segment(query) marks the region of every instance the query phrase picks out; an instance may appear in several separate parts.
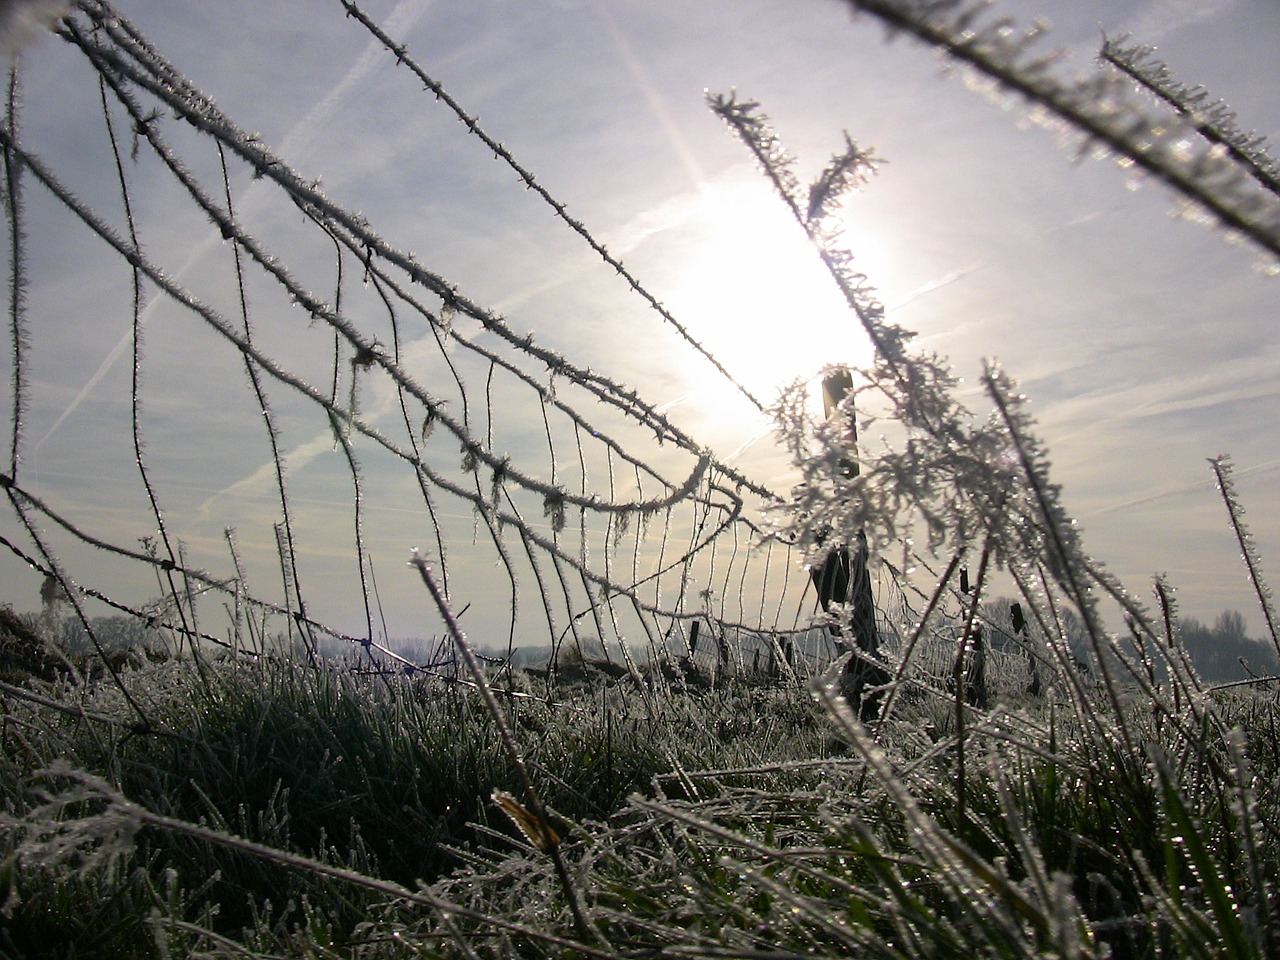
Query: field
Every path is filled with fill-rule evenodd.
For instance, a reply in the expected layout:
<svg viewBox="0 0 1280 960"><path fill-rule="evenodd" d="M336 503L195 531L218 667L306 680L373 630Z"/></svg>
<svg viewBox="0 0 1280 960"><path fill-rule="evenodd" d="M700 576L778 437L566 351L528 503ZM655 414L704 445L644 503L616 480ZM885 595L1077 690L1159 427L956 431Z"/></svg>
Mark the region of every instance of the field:
<svg viewBox="0 0 1280 960"><path fill-rule="evenodd" d="M4 686L5 921L0 947L6 956L804 956L1268 956L1275 943L1276 838L1277 704L1265 687L1207 693L1184 681L1119 691L1119 711L1100 686L1051 677L1037 696L1011 691L955 731L958 703L941 691L903 697L891 720L868 728L853 717L830 683L804 687L763 677L725 677L706 690L679 681L583 680L552 703L537 677L493 678L497 715L470 684L357 674L347 662L316 668L282 657L139 661L121 666L128 688L165 735L140 733L114 687L51 664L45 683ZM534 816L508 735L543 808Z"/></svg>
<svg viewBox="0 0 1280 960"><path fill-rule="evenodd" d="M354 1L341 0L343 19L475 144L640 302L655 327L773 422L790 492L781 496L736 458L701 446L664 404L511 326L243 131L104 0L78 0L54 26L57 41L94 71L104 215L82 200L22 135L19 73L13 72L1 131L8 266L10 437L3 474L5 571L39 586L39 613L0 612L0 957L649 958L1265 958L1280 955L1280 626L1227 455L1210 460L1227 539L1265 627L1264 645L1248 642L1241 614L1224 614L1212 631L1180 612L1172 582L1155 576L1146 605L1084 550L1019 385L994 361L971 388L894 322L843 244L837 211L879 162L849 138L809 184L754 100L709 93L706 104L753 159L872 349L865 367L835 362L765 406L523 164ZM847 5L929 45L1034 119L1160 184L1275 271L1280 252L1280 173L1262 145L1201 92L1178 85L1148 49L1106 40L1095 76L1060 81L1026 35L961 3L851 2ZM50 412L46 330L47 225L55 220L110 260L115 280L100 296L130 318L128 371L81 502L37 472L30 425L68 419ZM398 559L432 637L418 650L393 642L373 562L418 534L426 546ZM140 209L161 181L174 191L159 208L203 237L210 270L170 271ZM142 335L154 303L189 325L171 364L153 363L162 330ZM337 596L355 598L338 626L316 614ZM319 573L315 553L349 562L347 580ZM181 470L205 454L210 497ZM163 410L200 409L201 430ZM240 528L213 515L233 502Z"/></svg>

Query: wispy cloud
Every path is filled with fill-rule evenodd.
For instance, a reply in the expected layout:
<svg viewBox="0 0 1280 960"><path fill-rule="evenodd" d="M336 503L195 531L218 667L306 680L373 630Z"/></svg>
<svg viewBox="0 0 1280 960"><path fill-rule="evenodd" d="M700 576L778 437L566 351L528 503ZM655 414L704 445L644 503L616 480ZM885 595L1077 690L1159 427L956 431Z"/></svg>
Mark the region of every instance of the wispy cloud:
<svg viewBox="0 0 1280 960"><path fill-rule="evenodd" d="M1061 400L1055 404L1051 418L1056 422L1139 421L1172 414L1206 411L1232 404L1280 397L1280 385L1275 380L1276 357L1264 353L1250 358L1235 358L1207 366L1194 377L1178 376L1145 380L1132 380L1073 398Z"/></svg>
<svg viewBox="0 0 1280 960"><path fill-rule="evenodd" d="M335 115L341 104L352 96L360 84L386 55L382 45L371 39L354 65L287 133L277 151L287 159L304 153L312 134ZM107 354L90 377L33 447L33 455L38 456L39 450L80 407L112 368L131 350L134 335L131 329L123 335ZM401 0L386 22L392 33L399 33L411 27L424 13L433 0ZM169 278L179 283L199 263L222 242L220 235L210 229L191 250L183 263ZM260 203L271 186L258 180L245 193L238 207L242 217ZM145 328L158 305L166 302L166 295L153 295L145 304L139 313L139 327Z"/></svg>
<svg viewBox="0 0 1280 960"><path fill-rule="evenodd" d="M604 0L594 0L593 5L597 14L604 24L626 68L645 100L651 112L659 123L669 144L694 183L701 183L705 178L705 172L680 129L673 119L665 101L647 68L640 59Z"/></svg>
<svg viewBox="0 0 1280 960"><path fill-rule="evenodd" d="M213 508L220 500L230 497L239 497L253 499L264 497L276 486L275 462L268 460L247 476L214 493L199 506L198 515L201 520L208 520L213 514ZM310 440L285 453L282 458L286 472L297 472L325 453L334 451L335 439L331 429L319 433Z"/></svg>
<svg viewBox="0 0 1280 960"><path fill-rule="evenodd" d="M1217 17L1237 4L1239 0L1155 0L1133 18L1122 25L1123 32L1127 32L1138 42L1152 44L1185 27Z"/></svg>

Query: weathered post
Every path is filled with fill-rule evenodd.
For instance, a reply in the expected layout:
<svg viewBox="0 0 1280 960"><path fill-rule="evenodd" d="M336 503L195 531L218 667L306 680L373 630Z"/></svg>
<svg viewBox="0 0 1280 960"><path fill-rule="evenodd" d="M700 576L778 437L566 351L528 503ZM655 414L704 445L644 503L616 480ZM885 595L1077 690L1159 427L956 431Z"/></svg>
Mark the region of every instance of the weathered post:
<svg viewBox="0 0 1280 960"><path fill-rule="evenodd" d="M853 635L851 645L844 637L841 625L833 620L828 627L838 644L848 646L853 654L845 669L844 694L865 722L878 716L881 691L865 694L867 687L878 687L888 682L888 673L874 661L880 645L868 568L869 550L864 531L858 530L853 544L841 543L832 545L823 561L810 571L823 611L830 612L832 604L843 604L850 611L849 624ZM839 370L823 380L824 412L829 421L854 385L849 370ZM849 455L841 458L840 468L846 477L858 476L856 420L851 416L845 446Z"/></svg>

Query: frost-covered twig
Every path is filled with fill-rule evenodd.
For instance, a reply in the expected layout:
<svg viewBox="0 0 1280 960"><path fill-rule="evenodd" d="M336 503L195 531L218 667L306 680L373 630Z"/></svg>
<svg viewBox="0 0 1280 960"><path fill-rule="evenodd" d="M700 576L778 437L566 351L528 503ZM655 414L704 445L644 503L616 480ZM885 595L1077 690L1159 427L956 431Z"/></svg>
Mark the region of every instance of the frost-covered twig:
<svg viewBox="0 0 1280 960"><path fill-rule="evenodd" d="M1121 698L1104 653L1108 644L1089 585L1092 578L1075 523L1067 514L1060 501L1060 488L1049 480L1047 455L1031 430L1031 420L1024 407L1025 397L1014 390L1010 381L996 368L989 365L982 379L1008 432L1012 445L1011 454L1017 461L1023 474L1021 481L1029 508L1028 519L1039 543L1039 558L1066 593L1082 619L1120 731L1127 742L1132 742Z"/></svg>
<svg viewBox="0 0 1280 960"><path fill-rule="evenodd" d="M852 256L839 243L839 232L830 219L838 200L843 194L865 182L874 171L878 161L873 152L861 149L845 133L846 149L835 155L804 196L793 171L793 160L755 100L739 100L735 92L728 95L707 93L708 105L744 143L756 159L765 175L812 243L881 358L892 367L900 365L910 333L885 321L883 307L867 283L867 277L853 267Z"/></svg>
<svg viewBox="0 0 1280 960"><path fill-rule="evenodd" d="M1195 147L1192 125L1170 121L1168 114L1150 115L1136 102L1124 76L1100 73L1074 80L1062 79L1051 69L1060 57L1056 53L1038 54L1032 46L1044 31L1041 27L1019 31L1008 17L985 18L986 4L965 0L844 0L845 5L878 18L892 31L904 33L940 50L946 57L975 71L979 85L995 93L1023 98L1033 119L1083 137L1086 142L1118 156L1123 164L1146 172L1230 231L1238 232L1274 257L1280 257L1280 198L1258 186L1222 149L1211 144Z"/></svg>
<svg viewBox="0 0 1280 960"><path fill-rule="evenodd" d="M955 398L956 381L944 359L928 353L910 354L906 346L915 334L885 320L883 307L841 240L831 215L838 196L863 182L875 167L874 154L858 148L846 134L846 149L834 157L804 196L792 170L792 161L755 101L737 99L737 95L708 95L709 106L745 144L818 253L876 351L872 368L861 371L860 391L877 393L889 404L888 418L908 433L903 451L876 454L857 476L845 470L847 437L853 434L856 391L850 391L838 414L819 425L809 421L806 384L798 383L784 391L773 413L802 480L794 489L788 531L809 561L817 560L829 535L850 543L863 528L883 538L897 536L898 526L917 510L927 523L931 549L947 541L962 548L982 530L984 509L974 509L974 498L1000 497L1005 482L990 475L1004 473L998 455L1004 444L990 424L978 423ZM842 365L832 364L823 377L843 372ZM822 448L815 452L810 445L815 437Z"/></svg>
<svg viewBox="0 0 1280 960"><path fill-rule="evenodd" d="M1244 508L1236 493L1231 476L1234 467L1229 455L1220 455L1209 460L1229 516L1230 522L1241 550L1241 556L1247 570L1250 582L1260 603L1270 636L1279 654L1280 652L1280 624L1273 603L1272 593L1263 576L1253 536L1243 521Z"/></svg>
<svg viewBox="0 0 1280 960"><path fill-rule="evenodd" d="M1100 54L1102 59L1127 75L1192 123L1196 131L1210 143L1222 146L1233 160L1238 163L1261 185L1275 195L1280 196L1280 164L1267 152L1265 136L1244 132L1237 126L1235 113L1222 100L1210 100L1210 93L1202 86L1188 86L1178 81L1166 64L1154 57L1154 47L1138 44L1124 46L1127 36L1105 39Z"/></svg>

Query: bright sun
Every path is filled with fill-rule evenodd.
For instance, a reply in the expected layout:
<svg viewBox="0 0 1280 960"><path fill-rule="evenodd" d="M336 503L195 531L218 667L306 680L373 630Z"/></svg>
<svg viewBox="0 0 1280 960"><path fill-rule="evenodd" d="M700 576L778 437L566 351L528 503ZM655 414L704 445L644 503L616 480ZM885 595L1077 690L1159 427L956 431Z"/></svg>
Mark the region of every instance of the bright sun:
<svg viewBox="0 0 1280 960"><path fill-rule="evenodd" d="M738 168L716 180L702 185L679 230L678 263L664 297L667 306L738 381L767 406L775 400L780 389L798 379L809 379L828 363L866 364L871 353L866 337L804 233L754 170ZM686 351L680 360L691 391L688 400L723 418L757 420L750 407L702 358ZM855 263L874 281L878 265L861 257Z"/></svg>

